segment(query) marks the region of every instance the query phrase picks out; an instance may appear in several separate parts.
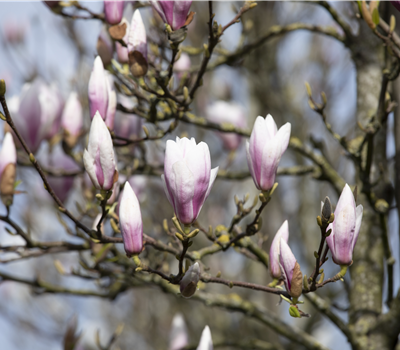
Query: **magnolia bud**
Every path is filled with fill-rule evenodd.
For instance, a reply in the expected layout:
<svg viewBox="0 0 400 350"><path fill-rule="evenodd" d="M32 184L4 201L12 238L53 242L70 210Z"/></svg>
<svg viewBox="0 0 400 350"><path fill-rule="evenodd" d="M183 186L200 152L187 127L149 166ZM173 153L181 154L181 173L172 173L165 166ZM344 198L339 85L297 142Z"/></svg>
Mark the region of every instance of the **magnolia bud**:
<svg viewBox="0 0 400 350"><path fill-rule="evenodd" d="M114 153L112 140L108 129L99 113L97 112L94 117L90 128L88 148L84 152L83 160L85 168L90 177L93 184L97 189L110 190L118 178L118 172L116 169L116 164L114 158Z"/></svg>
<svg viewBox="0 0 400 350"><path fill-rule="evenodd" d="M128 181L126 182L122 193L119 205L119 215L121 231L124 243L124 246L127 256L131 256L134 254L139 254L143 248L143 226L141 212L138 200Z"/></svg>
<svg viewBox="0 0 400 350"><path fill-rule="evenodd" d="M200 278L200 267L197 261L194 265L190 266L188 270L186 272L180 283L180 291L183 297L188 298L192 297L196 291L197 289L197 284Z"/></svg>
<svg viewBox="0 0 400 350"><path fill-rule="evenodd" d="M336 207L334 215L334 221L327 228L332 230L331 234L326 238L327 243L332 254L332 258L335 263L339 265L350 265L352 262L352 255L360 230L363 212L363 205L356 206L353 193L347 183L341 194Z"/></svg>
<svg viewBox="0 0 400 350"><path fill-rule="evenodd" d="M186 22L189 11L192 1L151 1L152 6L158 13L164 22L170 26L173 31L177 30L184 26Z"/></svg>
<svg viewBox="0 0 400 350"><path fill-rule="evenodd" d="M181 138L177 137L175 142L171 140L167 140L164 167L164 175L162 175L164 190L169 201L174 208L175 213L181 223L188 225L194 222L197 218L204 203L210 192L218 172L218 167L211 169L210 153L207 143L201 142L196 145L195 139Z"/></svg>
<svg viewBox="0 0 400 350"><path fill-rule="evenodd" d="M250 141L246 143L247 153L247 160L249 169L256 186L259 190L266 191L271 189L274 185L277 168L282 155L284 153L288 146L291 130L291 124L287 123L278 130L275 122L272 116L268 115L265 119L259 116L256 120L251 134Z"/></svg>

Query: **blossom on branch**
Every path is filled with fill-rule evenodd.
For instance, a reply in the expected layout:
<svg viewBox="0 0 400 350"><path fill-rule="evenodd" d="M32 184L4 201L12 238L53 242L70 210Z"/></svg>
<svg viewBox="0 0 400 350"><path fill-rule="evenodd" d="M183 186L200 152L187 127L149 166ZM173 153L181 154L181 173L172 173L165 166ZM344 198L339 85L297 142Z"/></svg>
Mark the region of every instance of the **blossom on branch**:
<svg viewBox="0 0 400 350"><path fill-rule="evenodd" d="M164 175L161 175L164 187L164 190L169 201L174 208L175 213L180 222L186 225L192 224L197 218L204 203L210 192L218 172L218 167L211 169L211 162L209 149L207 143L201 142L196 145L195 139L181 138L177 137L175 142L171 140L167 140L164 167Z"/></svg>
<svg viewBox="0 0 400 350"><path fill-rule="evenodd" d="M138 200L135 193L130 186L129 182L125 182L124 188L120 199L119 208L119 216L121 232L124 244L125 251L128 257L141 252L143 248L143 226L141 212Z"/></svg>
<svg viewBox="0 0 400 350"><path fill-rule="evenodd" d="M158 13L164 22L170 26L173 31L177 30L184 26L187 18L192 1L151 1L152 6Z"/></svg>
<svg viewBox="0 0 400 350"><path fill-rule="evenodd" d="M289 236L289 231L288 222L286 219L275 235L270 248L269 256L270 260L269 265L269 269L271 276L276 279L280 279L282 274L279 262L280 248L280 242L282 238L287 244Z"/></svg>
<svg viewBox="0 0 400 350"><path fill-rule="evenodd" d="M124 1L120 0L104 0L104 12L106 21L110 24L113 25L120 23L121 20L123 15L124 5Z"/></svg>
<svg viewBox="0 0 400 350"><path fill-rule="evenodd" d="M328 226L328 230L331 229L332 231L326 239L327 243L332 254L332 258L335 263L342 266L352 264L352 255L360 230L363 213L363 206L361 205L356 206L354 196L348 184L346 184L339 198L334 214L334 221Z"/></svg>
<svg viewBox="0 0 400 350"><path fill-rule="evenodd" d="M90 76L88 88L89 106L91 119L95 116L96 112L99 112L100 116L104 119L106 118L108 105L108 94L107 79L104 68L103 63L100 57L101 56L97 56L94 61L93 69Z"/></svg>
<svg viewBox="0 0 400 350"><path fill-rule="evenodd" d="M291 129L291 124L287 123L278 130L275 122L272 116L268 115L265 119L260 116L256 119L251 135L250 140L246 145L248 166L252 177L256 186L259 190L266 191L270 190L273 186L275 182L275 178L280 159L282 155L287 149L290 137Z"/></svg>
<svg viewBox="0 0 400 350"><path fill-rule="evenodd" d="M116 163L114 159L114 154L113 145L110 133L106 125L98 112L96 112L91 124L89 136L88 148L84 152L83 159L85 168L93 184L97 189L110 190L118 178L118 172L116 168Z"/></svg>
<svg viewBox="0 0 400 350"><path fill-rule="evenodd" d="M286 242L282 237L280 240L280 250L279 261L283 279L285 284L286 289L290 295L294 298L298 298L302 293L302 274L300 270L300 266L297 261L290 248Z"/></svg>

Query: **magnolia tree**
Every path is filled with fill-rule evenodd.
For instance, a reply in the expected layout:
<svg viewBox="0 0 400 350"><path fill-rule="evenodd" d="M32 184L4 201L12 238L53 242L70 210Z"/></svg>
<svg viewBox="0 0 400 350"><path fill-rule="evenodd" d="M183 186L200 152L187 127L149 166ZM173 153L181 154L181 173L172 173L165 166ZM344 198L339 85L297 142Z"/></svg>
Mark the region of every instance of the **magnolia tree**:
<svg viewBox="0 0 400 350"><path fill-rule="evenodd" d="M399 178L400 160L400 127L394 118L399 90L396 80L400 71L400 38L396 33L396 3L368 2L333 4L322 1L311 4L235 3L232 11L225 3L181 1L160 1L142 2L104 1L103 13L77 2L46 1L39 5L61 18L80 53L80 60L89 62L90 72L81 67L67 90L34 74L13 97L8 93L5 79L0 81L0 97L4 134L0 154L0 177L2 236L13 235L14 239L0 242L2 287L17 291L21 284L31 288L27 310L37 303L50 315L65 295L76 295L58 323L63 326L57 339L67 349L190 349L207 350L215 348L266 349L302 348L311 349L400 349L400 300L396 219L400 210L392 199L400 200ZM97 299L97 308L106 310L96 339L83 320L84 307L71 306L83 297ZM74 23L83 20L102 23L95 53L86 52ZM8 26L5 51L21 42L21 29ZM309 32L309 41L293 36L289 44L283 40L299 30ZM306 15L317 23L297 22ZM32 214L44 221L34 224ZM123 322L126 330L113 325ZM30 319L32 326L41 321Z"/></svg>

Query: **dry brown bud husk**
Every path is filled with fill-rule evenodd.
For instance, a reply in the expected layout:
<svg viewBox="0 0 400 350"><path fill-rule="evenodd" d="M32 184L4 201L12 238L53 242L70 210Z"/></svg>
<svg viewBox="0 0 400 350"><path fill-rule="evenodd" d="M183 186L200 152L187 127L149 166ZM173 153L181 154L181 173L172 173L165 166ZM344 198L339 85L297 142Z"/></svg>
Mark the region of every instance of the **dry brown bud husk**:
<svg viewBox="0 0 400 350"><path fill-rule="evenodd" d="M123 39L126 33L127 26L126 23L121 23L123 24L118 24L110 27L108 31L110 35L113 39L118 41Z"/></svg>
<svg viewBox="0 0 400 350"><path fill-rule="evenodd" d="M181 293L183 296L187 298L192 296L196 292L197 286L197 284L193 282L190 282L184 289Z"/></svg>
<svg viewBox="0 0 400 350"><path fill-rule="evenodd" d="M110 65L113 55L112 49L111 51L110 48L100 36L98 39L96 48L99 56L100 56L103 62L104 66Z"/></svg>
<svg viewBox="0 0 400 350"><path fill-rule="evenodd" d="M134 51L129 53L129 62L130 70L133 76L138 78L143 76L147 73L148 67L147 61L146 60L142 54L138 51Z"/></svg>
<svg viewBox="0 0 400 350"><path fill-rule="evenodd" d="M114 184L118 181L119 175L118 171L116 169L113 176L113 182Z"/></svg>
<svg viewBox="0 0 400 350"><path fill-rule="evenodd" d="M188 26L193 20L195 13L196 12L190 11L185 22L184 26Z"/></svg>
<svg viewBox="0 0 400 350"><path fill-rule="evenodd" d="M300 265L296 262L293 273L293 278L292 276L290 295L295 298L298 298L302 293L302 285L303 287L302 274L300 269Z"/></svg>
<svg viewBox="0 0 400 350"><path fill-rule="evenodd" d="M15 164L10 163L5 167L1 177L0 184L0 190L1 198L4 204L7 206L11 205L13 201L14 190L14 186L16 174L16 168Z"/></svg>

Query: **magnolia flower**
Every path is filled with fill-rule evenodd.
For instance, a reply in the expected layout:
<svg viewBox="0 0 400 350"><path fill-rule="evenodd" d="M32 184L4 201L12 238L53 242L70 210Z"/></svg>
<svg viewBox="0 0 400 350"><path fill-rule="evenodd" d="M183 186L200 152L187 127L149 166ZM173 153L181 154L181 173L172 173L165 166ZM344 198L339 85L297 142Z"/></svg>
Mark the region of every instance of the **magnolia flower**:
<svg viewBox="0 0 400 350"><path fill-rule="evenodd" d="M124 5L124 1L120 0L105 0L104 3L104 12L106 21L110 24L114 25L120 23L121 20L123 15Z"/></svg>
<svg viewBox="0 0 400 350"><path fill-rule="evenodd" d="M123 46L123 45L118 42L116 42L116 49L118 61L121 63L128 63L129 59L128 52L128 48ZM128 43L128 39L130 30L130 26L128 21L124 18L123 18L121 22L121 24L126 24L126 29L125 34L122 40L127 46Z"/></svg>
<svg viewBox="0 0 400 350"><path fill-rule="evenodd" d="M302 274L300 270L300 266L297 261L288 245L282 237L280 240L280 250L279 261L282 275L285 285L286 289L290 295L294 298L298 298L302 292Z"/></svg>
<svg viewBox="0 0 400 350"><path fill-rule="evenodd" d="M180 314L176 314L173 319L172 322L172 328L170 334L169 346L168 349L171 350L180 350L183 348L188 345L188 336L187 329L183 316Z"/></svg>
<svg viewBox="0 0 400 350"><path fill-rule="evenodd" d="M269 269L271 276L276 279L281 279L281 271L279 263L280 245L280 240L283 239L287 244L289 236L289 231L288 222L286 219L277 232L272 242L269 255L270 260Z"/></svg>
<svg viewBox="0 0 400 350"><path fill-rule="evenodd" d="M129 30L128 41L128 49L130 70L134 77L140 77L146 74L148 69L147 58L147 43L146 30L142 18L138 9L134 13L132 18L131 23Z"/></svg>
<svg viewBox="0 0 400 350"><path fill-rule="evenodd" d="M89 141L87 150L84 151L83 159L85 168L93 184L97 189L110 190L118 178L118 172L116 169L116 163L114 159L114 153L112 139L106 125L98 112L97 112L94 117L91 124L89 136Z"/></svg>
<svg viewBox="0 0 400 350"><path fill-rule="evenodd" d="M197 285L199 281L200 277L200 267L197 261L195 264L189 267L184 276L180 282L180 291L183 297L188 298L192 297L196 291L197 289Z"/></svg>
<svg viewBox="0 0 400 350"><path fill-rule="evenodd" d="M204 329L202 333L201 337L197 350L213 350L213 344L212 340L211 333L209 326L207 325Z"/></svg>
<svg viewBox="0 0 400 350"><path fill-rule="evenodd" d="M212 121L220 124L227 123L232 123L235 127L244 128L246 125L246 115L244 109L238 104L231 102L217 101L207 107L206 112L207 118ZM229 150L236 150L241 143L242 137L234 133L224 133L220 132L218 133L222 140L225 148Z"/></svg>
<svg viewBox="0 0 400 350"><path fill-rule="evenodd" d="M192 1L152 1L151 3L154 8L158 13L164 22L170 25L171 29L175 31L176 30L184 26L187 18Z"/></svg>
<svg viewBox="0 0 400 350"><path fill-rule="evenodd" d="M352 255L360 230L363 212L363 206L361 205L356 206L353 194L348 184L346 184L340 196L334 214L334 221L327 228L332 230L331 234L326 238L327 243L332 254L333 261L339 265L351 265L352 261Z"/></svg>
<svg viewBox="0 0 400 350"><path fill-rule="evenodd" d="M141 212L138 200L129 183L126 182L122 193L119 205L119 217L122 237L124 242L124 248L128 257L141 252L143 247L143 228Z"/></svg>
<svg viewBox="0 0 400 350"><path fill-rule="evenodd" d="M14 122L19 132L32 153L36 153L41 143L45 139L50 139L58 132L61 121L61 115L64 104L61 96L58 90L55 86L47 86L41 79L37 79L30 84L25 84L22 89L20 96L9 99L9 109L13 117Z"/></svg>
<svg viewBox="0 0 400 350"><path fill-rule="evenodd" d="M114 120L116 112L117 104L117 97L116 93L114 89L114 80L112 75L108 72L106 72L106 78L108 98L108 105L105 120L107 126L111 131L114 127Z"/></svg>
<svg viewBox="0 0 400 350"><path fill-rule="evenodd" d="M61 122L62 127L64 131L64 140L69 147L72 148L76 145L78 139L81 134L83 125L83 113L81 104L79 100L78 95L74 90L70 94L65 105L62 115Z"/></svg>
<svg viewBox="0 0 400 350"><path fill-rule="evenodd" d="M167 140L164 167L165 174L161 176L165 192L169 201L174 208L175 213L181 223L188 225L194 222L197 218L204 203L210 192L218 172L218 167L211 169L211 163L209 149L207 144L201 141L197 146L194 138L189 139L176 137L176 142L171 140Z"/></svg>
<svg viewBox="0 0 400 350"><path fill-rule="evenodd" d="M108 91L107 82L103 64L100 56L97 56L94 61L93 69L90 76L88 88L89 105L90 113L91 118L93 118L97 111L103 119L106 118L108 106Z"/></svg>
<svg viewBox="0 0 400 350"><path fill-rule="evenodd" d="M278 130L275 122L272 116L268 115L265 119L259 116L256 120L251 134L250 141L246 143L247 155L247 160L249 169L256 186L259 190L266 191L271 189L274 185L276 173L281 156L287 148L289 141L291 129L291 124L287 123Z"/></svg>
<svg viewBox="0 0 400 350"><path fill-rule="evenodd" d="M4 137L2 147L0 151L0 193L2 200L5 205L11 205L12 203L14 191L14 186L16 174L16 165L17 157L16 150L12 135L11 133L7 132Z"/></svg>

